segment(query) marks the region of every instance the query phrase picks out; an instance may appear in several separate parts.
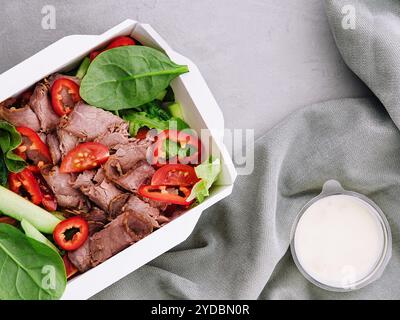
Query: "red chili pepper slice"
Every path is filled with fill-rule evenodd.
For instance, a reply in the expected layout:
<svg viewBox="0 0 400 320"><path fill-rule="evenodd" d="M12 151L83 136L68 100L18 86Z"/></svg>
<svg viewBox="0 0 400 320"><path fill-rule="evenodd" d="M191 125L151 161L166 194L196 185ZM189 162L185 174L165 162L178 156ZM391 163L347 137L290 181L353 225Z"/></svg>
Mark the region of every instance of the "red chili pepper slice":
<svg viewBox="0 0 400 320"><path fill-rule="evenodd" d="M75 250L82 246L88 237L89 233L89 230L87 221L80 217L76 216L60 222L55 228L53 233L53 237L56 243L63 249L69 251Z"/></svg>
<svg viewBox="0 0 400 320"><path fill-rule="evenodd" d="M167 186L163 186L143 185L138 189L138 193L142 196L154 200L174 204L186 206L190 205L194 201L188 201L186 200L189 196L191 192L190 188L184 187L174 188Z"/></svg>
<svg viewBox="0 0 400 320"><path fill-rule="evenodd" d="M16 154L20 156L26 161L26 151L37 151L39 158L43 159L43 163L51 162L51 157L48 146L44 143L36 132L29 128L20 126L15 129L21 134L23 142L21 144L16 150ZM24 139L25 136L28 140Z"/></svg>
<svg viewBox="0 0 400 320"><path fill-rule="evenodd" d="M67 255L65 254L63 257L64 267L65 265L67 279L71 278L74 275L78 272L78 270L72 263L69 259Z"/></svg>
<svg viewBox="0 0 400 320"><path fill-rule="evenodd" d="M162 166L168 163L176 164L177 163L195 165L201 163L202 144L200 140L197 136L194 131L190 130L190 133L186 130L179 131L175 130L165 130L156 136L156 142L148 149L147 160L153 165ZM178 144L179 149L177 156L167 158L166 151L164 148L165 140L169 140Z"/></svg>
<svg viewBox="0 0 400 320"><path fill-rule="evenodd" d="M9 173L9 184L10 190L23 196L27 194L29 197L31 202L37 205L42 204L43 195L40 188L39 184L37 180L33 174L29 169L25 168L25 169L18 173Z"/></svg>
<svg viewBox="0 0 400 320"><path fill-rule="evenodd" d="M0 216L0 223L3 223L15 226L18 224L18 221L13 218L6 216Z"/></svg>
<svg viewBox="0 0 400 320"><path fill-rule="evenodd" d="M51 93L52 105L54 110L57 115L61 116L68 115L73 109L76 103L81 100L79 93L79 86L75 82L70 79L66 78L60 78L55 81L51 89Z"/></svg>

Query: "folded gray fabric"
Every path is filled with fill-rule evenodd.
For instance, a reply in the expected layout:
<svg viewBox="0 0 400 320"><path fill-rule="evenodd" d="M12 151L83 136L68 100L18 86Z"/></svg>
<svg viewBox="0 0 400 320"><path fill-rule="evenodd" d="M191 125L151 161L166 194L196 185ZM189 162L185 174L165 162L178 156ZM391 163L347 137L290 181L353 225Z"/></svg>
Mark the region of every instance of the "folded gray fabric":
<svg viewBox="0 0 400 320"><path fill-rule="evenodd" d="M400 31L400 3L396 1L347 1L327 1L326 6L328 17L338 46L347 64L371 89L378 98L348 99L325 102L302 109L288 118L256 142L255 169L252 175L239 177L232 196L206 211L189 239L94 297L98 299L258 299L400 299L400 255L399 251L400 209L400 133L395 124L400 125ZM363 193L375 201L385 213L391 226L393 238L393 251L392 258L383 276L376 282L360 290L348 293L332 293L318 288L307 281L295 267L289 251L289 234L294 218L305 203L319 193L324 182L330 179L337 179L347 189ZM355 29L345 29L342 25L343 18L342 7L349 4L354 6L356 20Z"/></svg>

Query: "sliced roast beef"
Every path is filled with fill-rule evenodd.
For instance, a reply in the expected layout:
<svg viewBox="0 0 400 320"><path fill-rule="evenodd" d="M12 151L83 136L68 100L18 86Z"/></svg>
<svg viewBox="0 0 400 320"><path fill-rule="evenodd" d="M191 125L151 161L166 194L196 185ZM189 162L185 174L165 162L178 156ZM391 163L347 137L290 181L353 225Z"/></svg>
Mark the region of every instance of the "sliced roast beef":
<svg viewBox="0 0 400 320"><path fill-rule="evenodd" d="M138 164L138 166L132 169L126 173L116 179L112 180L121 187L131 192L136 192L140 185L145 183L150 180L153 175L155 171L153 167L146 162L144 160Z"/></svg>
<svg viewBox="0 0 400 320"><path fill-rule="evenodd" d="M136 142L130 142L129 144L119 145L115 147L116 151L115 154L110 157L109 160L110 164L112 162L114 167L118 170L120 174L126 173L130 169L136 166L139 161L146 160L146 156L148 145L137 144ZM107 170L106 173L107 176Z"/></svg>
<svg viewBox="0 0 400 320"><path fill-rule="evenodd" d="M86 170L78 175L76 179L72 182L71 181L71 186L76 189L81 189L79 188L85 187L83 188L89 187L93 184L92 180L96 174L96 171L94 170Z"/></svg>
<svg viewBox="0 0 400 320"><path fill-rule="evenodd" d="M62 129L57 129L57 134L59 142L59 147L63 158L69 151L70 151L74 148L79 144L79 138L76 137L72 135L66 131Z"/></svg>
<svg viewBox="0 0 400 320"><path fill-rule="evenodd" d="M126 130L126 134L121 132L117 132L107 133L95 139L95 141L101 143L106 146L110 148L112 148L120 144L126 144L130 141L129 140L128 132Z"/></svg>
<svg viewBox="0 0 400 320"><path fill-rule="evenodd" d="M91 237L89 242L91 261L93 267L103 262L115 254L148 235L153 231L152 222L148 215L129 210L120 215L110 223L102 230L96 233Z"/></svg>
<svg viewBox="0 0 400 320"><path fill-rule="evenodd" d="M41 129L44 131L48 131L52 130L56 128L60 120L59 116L55 113L52 107L49 94L49 87L45 83L41 82L36 85L36 86L32 95L29 103L32 109L35 113L40 121Z"/></svg>
<svg viewBox="0 0 400 320"><path fill-rule="evenodd" d="M80 272L84 272L91 268L90 246L89 245L90 240L88 238L85 243L78 249L73 251L69 251L68 253L68 257L71 262Z"/></svg>
<svg viewBox="0 0 400 320"><path fill-rule="evenodd" d="M50 154L54 165L58 164L60 162L61 158L61 152L58 138L56 134L55 133L51 133L47 135L47 141L46 141L49 148Z"/></svg>
<svg viewBox="0 0 400 320"><path fill-rule="evenodd" d="M60 173L57 166L48 165L41 168L41 172L43 177L46 181L49 186L52 190L56 198L57 202L60 207L76 209L86 208L86 199L81 192L75 189L71 185L72 181L74 180L74 176L72 174Z"/></svg>
<svg viewBox="0 0 400 320"><path fill-rule="evenodd" d="M9 122L15 126L21 126L28 127L35 131L40 131L40 125L39 120L35 113L32 110L29 105L17 106L17 99L13 98L10 98L1 103L0 104L0 118Z"/></svg>
<svg viewBox="0 0 400 320"><path fill-rule="evenodd" d="M63 120L61 125L64 130L75 136L88 141L91 141L99 137L104 135L108 132L114 132L118 127L126 125L126 122L120 118L107 111L79 102L74 108L67 118Z"/></svg>
<svg viewBox="0 0 400 320"><path fill-rule="evenodd" d="M113 220L123 212L123 208L130 196L130 194L128 193L124 193L122 194L117 196L110 202L108 210L108 214L109 220Z"/></svg>
<svg viewBox="0 0 400 320"><path fill-rule="evenodd" d="M114 198L123 192L117 188L113 183L105 179L99 184L92 184L88 186L79 188L88 198L102 209L107 211L110 203Z"/></svg>
<svg viewBox="0 0 400 320"><path fill-rule="evenodd" d="M135 195L131 195L126 203L122 209L122 211L131 210L145 214L149 216L152 223L153 227L157 228L160 226L157 222L157 218L159 217L160 213L158 209L150 206L149 204L143 201L136 196Z"/></svg>
<svg viewBox="0 0 400 320"><path fill-rule="evenodd" d="M98 208L95 207L90 210L90 212L82 214L82 217L88 222L89 228L89 235L92 235L97 232L101 230L107 222L107 218L106 213L102 210Z"/></svg>
<svg viewBox="0 0 400 320"><path fill-rule="evenodd" d="M167 208L169 204L165 202L159 201L154 200L143 197L142 196L142 200L148 203L149 203L150 206L159 209L161 211L165 211Z"/></svg>
<svg viewBox="0 0 400 320"><path fill-rule="evenodd" d="M121 251L130 245L138 241L148 235L153 231L152 223L147 215L130 210L124 212L111 222L105 226L105 228L91 236L78 250L68 252L68 257L73 264L77 267L80 272L83 272L103 262L115 254Z"/></svg>

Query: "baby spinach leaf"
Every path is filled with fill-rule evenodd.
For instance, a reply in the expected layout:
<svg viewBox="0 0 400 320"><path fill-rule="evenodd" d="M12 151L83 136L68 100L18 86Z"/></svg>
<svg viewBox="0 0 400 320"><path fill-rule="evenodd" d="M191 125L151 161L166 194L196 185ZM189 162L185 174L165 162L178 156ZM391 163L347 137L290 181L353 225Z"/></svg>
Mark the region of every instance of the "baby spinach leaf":
<svg viewBox="0 0 400 320"><path fill-rule="evenodd" d="M26 164L24 160L20 157L15 154L14 151L21 143L21 137L19 133L14 126L7 122L0 119L0 147L3 159L8 171L15 172L19 172L25 168Z"/></svg>
<svg viewBox="0 0 400 320"><path fill-rule="evenodd" d="M170 60L165 54L157 50L143 46L124 46L105 51L100 55L91 63L87 72L81 83L80 90L81 97L88 103L97 107L112 111L137 107L154 100L161 92L167 88L172 80L182 74L188 72L188 66L178 65Z"/></svg>
<svg viewBox="0 0 400 320"><path fill-rule="evenodd" d="M26 236L15 227L5 224L0 224L0 299L14 300L21 299L37 300L57 299L61 297L66 287L66 274L64 265L60 255L46 245Z"/></svg>

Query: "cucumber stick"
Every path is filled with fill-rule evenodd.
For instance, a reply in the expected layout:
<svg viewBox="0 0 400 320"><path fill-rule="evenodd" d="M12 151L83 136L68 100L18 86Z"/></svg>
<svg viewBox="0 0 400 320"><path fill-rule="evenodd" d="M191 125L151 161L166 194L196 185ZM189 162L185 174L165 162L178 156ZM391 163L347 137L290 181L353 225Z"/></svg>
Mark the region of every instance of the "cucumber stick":
<svg viewBox="0 0 400 320"><path fill-rule="evenodd" d="M21 226L27 236L35 240L47 245L58 253L59 251L55 245L49 240L38 230L30 223L26 220L24 218L21 222Z"/></svg>
<svg viewBox="0 0 400 320"><path fill-rule="evenodd" d="M12 217L17 220L21 221L24 219L31 223L35 228L42 232L47 233L52 233L55 227L60 221L60 220L50 213L13 192L1 186L0 187L0 211L5 215Z"/></svg>
<svg viewBox="0 0 400 320"><path fill-rule="evenodd" d="M167 107L170 113L173 117L178 118L184 120L184 119L181 106L178 102L174 102Z"/></svg>

